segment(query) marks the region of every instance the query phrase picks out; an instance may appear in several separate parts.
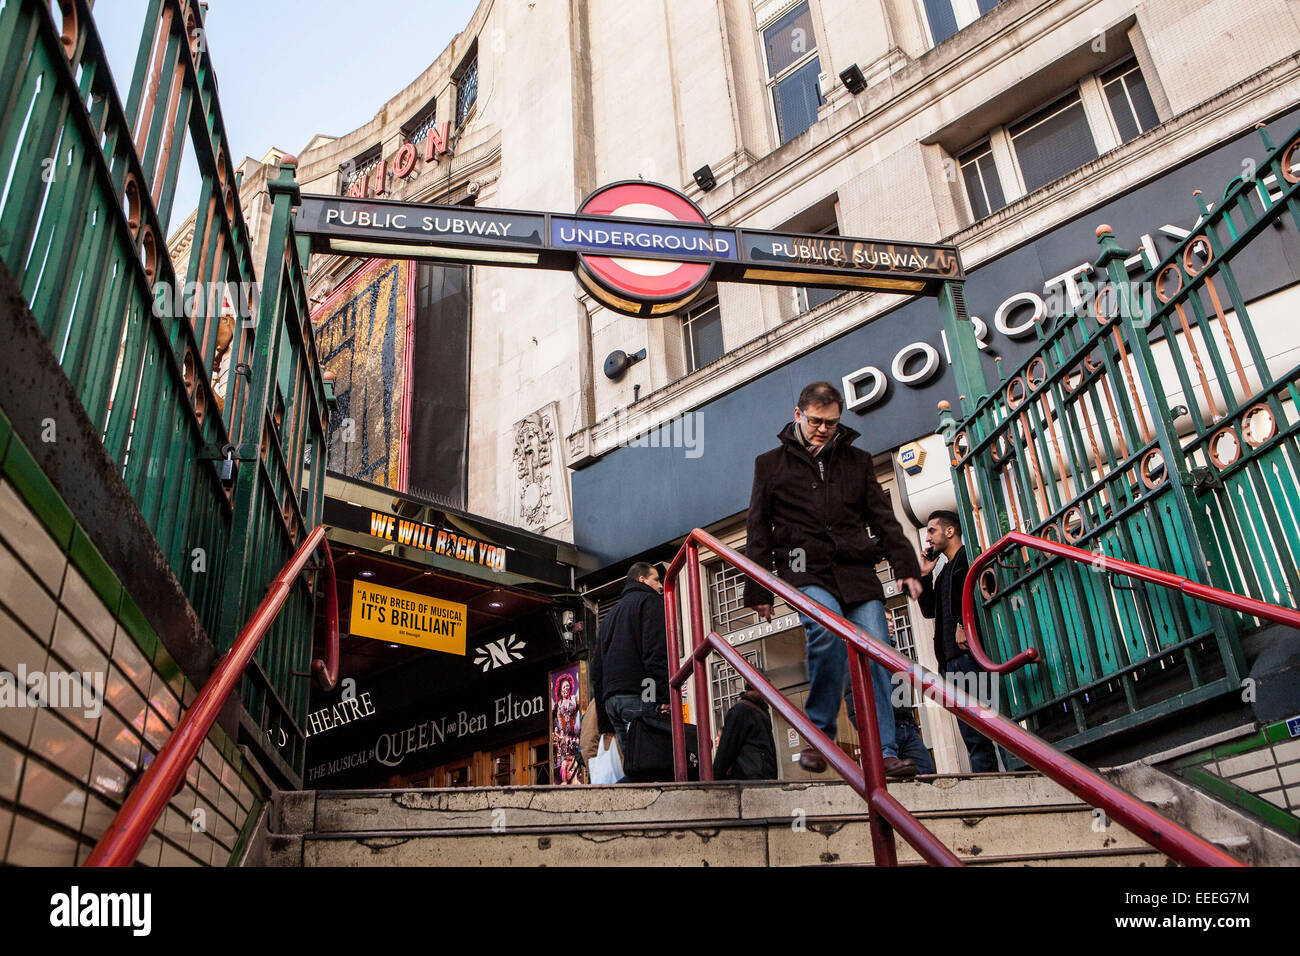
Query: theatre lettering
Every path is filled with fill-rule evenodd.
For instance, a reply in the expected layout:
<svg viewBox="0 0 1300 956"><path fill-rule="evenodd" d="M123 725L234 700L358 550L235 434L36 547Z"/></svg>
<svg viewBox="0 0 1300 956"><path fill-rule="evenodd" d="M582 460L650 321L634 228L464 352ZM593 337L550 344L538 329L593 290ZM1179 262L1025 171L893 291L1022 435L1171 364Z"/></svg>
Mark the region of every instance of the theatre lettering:
<svg viewBox="0 0 1300 956"><path fill-rule="evenodd" d="M370 534L405 545L466 561L483 565L497 571L505 571L506 549L422 523L372 511L370 515Z"/></svg>
<svg viewBox="0 0 1300 956"><path fill-rule="evenodd" d="M423 144L407 142L398 149L391 159L377 163L372 173L358 177L349 185L346 195L352 198L364 198L382 195L387 192L386 178L389 174L396 179L404 179L411 175L417 164L417 158L422 158L424 163L436 163L450 148L449 121L444 121L433 126L427 131ZM344 173L350 172L350 167L345 166Z"/></svg>

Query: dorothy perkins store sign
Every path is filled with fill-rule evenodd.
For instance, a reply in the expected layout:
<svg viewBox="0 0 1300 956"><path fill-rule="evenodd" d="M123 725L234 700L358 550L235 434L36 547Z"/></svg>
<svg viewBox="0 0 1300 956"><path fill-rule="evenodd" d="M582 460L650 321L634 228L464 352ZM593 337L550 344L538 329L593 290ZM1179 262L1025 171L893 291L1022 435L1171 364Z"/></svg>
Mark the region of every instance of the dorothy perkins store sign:
<svg viewBox="0 0 1300 956"><path fill-rule="evenodd" d="M576 214L483 209L304 194L295 225L298 233L311 236L313 251L392 258L408 258L573 271L581 285L608 308L637 317L676 312L694 300L709 281L718 281L868 290L935 295L944 281L964 279L956 247L715 227L688 197L656 183L629 181L601 187L586 199Z"/></svg>

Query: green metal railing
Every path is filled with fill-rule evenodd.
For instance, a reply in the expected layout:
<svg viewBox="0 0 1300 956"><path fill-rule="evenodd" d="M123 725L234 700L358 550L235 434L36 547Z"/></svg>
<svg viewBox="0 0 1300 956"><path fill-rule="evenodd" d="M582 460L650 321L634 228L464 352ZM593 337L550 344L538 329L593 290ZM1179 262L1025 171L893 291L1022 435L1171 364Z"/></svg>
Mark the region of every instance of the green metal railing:
<svg viewBox="0 0 1300 956"><path fill-rule="evenodd" d="M203 29L203 7L193 0L151 0L125 107L119 99L87 0L57 0L58 16L40 0L6 0L0 12L0 257L20 283L25 299L216 649L224 650L300 539L319 522L323 499L323 455L327 400L306 307L302 249L293 234L291 207L297 199L293 158L287 156L272 184L272 226L260 292L255 279L251 236L244 220ZM311 655L313 583L301 579L242 689L245 707L292 775L301 772L307 686L294 672L305 670ZM164 225L169 220L186 139L201 173L201 191L183 289L168 255Z"/></svg>
<svg viewBox="0 0 1300 956"><path fill-rule="evenodd" d="M1112 579L1104 555L1146 565L1289 608L1300 594L1299 367L1277 376L1270 370L1231 264L1251 257L1251 243L1284 218L1300 226L1300 131L1278 148L1262 132L1268 153L1253 179L1234 179L1213 211L1196 194L1202 217L1189 236L1159 264L1141 259L1145 271L1136 282L1125 267L1132 257L1102 225L1095 283L1078 311L1044 321L1035 352L993 389L985 385L969 322L956 324L962 421L941 410L941 430L948 436L966 542L976 552L1014 529L1103 554L1090 568L1031 551L1013 552L981 575L981 628L990 655L1002 662L1035 645L1040 659L1003 678L1004 711L1064 747L1082 744L1239 688L1245 669L1239 636L1256 620L1153 588Z"/></svg>

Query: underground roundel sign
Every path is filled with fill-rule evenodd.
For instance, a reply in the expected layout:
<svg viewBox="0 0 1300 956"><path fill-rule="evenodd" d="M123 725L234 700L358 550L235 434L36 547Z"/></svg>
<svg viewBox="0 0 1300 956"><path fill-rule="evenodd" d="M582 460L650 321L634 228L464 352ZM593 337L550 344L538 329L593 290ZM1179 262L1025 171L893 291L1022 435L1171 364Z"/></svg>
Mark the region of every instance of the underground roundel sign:
<svg viewBox="0 0 1300 956"><path fill-rule="evenodd" d="M713 268L710 262L641 257L646 253L701 252L698 233L674 230L660 226L639 228L634 222L610 223L606 229L611 249L619 246L640 251L641 256L604 256L579 253L575 273L580 283L605 306L628 315L645 317L675 312L693 301L706 284ZM653 220L659 223L682 223L697 227L709 225L705 216L689 198L668 187L650 182L630 181L611 184L598 189L583 202L578 215L611 217L628 220Z"/></svg>

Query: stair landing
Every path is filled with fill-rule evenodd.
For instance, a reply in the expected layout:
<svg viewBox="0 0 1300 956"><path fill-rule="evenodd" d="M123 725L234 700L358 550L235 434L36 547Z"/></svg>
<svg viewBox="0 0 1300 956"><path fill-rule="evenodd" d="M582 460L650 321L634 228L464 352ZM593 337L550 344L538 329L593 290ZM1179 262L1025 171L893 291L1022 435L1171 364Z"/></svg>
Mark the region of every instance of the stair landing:
<svg viewBox="0 0 1300 956"><path fill-rule="evenodd" d="M594 865L775 866L872 864L871 844L864 802L846 783L818 782L625 784L605 787L539 787L283 792L276 797L266 841L265 864L282 866L516 866ZM1168 865L1167 859L1051 781L1035 773L932 776L890 784L889 790L968 865ZM922 864L920 857L899 837L896 842L900 864Z"/></svg>

